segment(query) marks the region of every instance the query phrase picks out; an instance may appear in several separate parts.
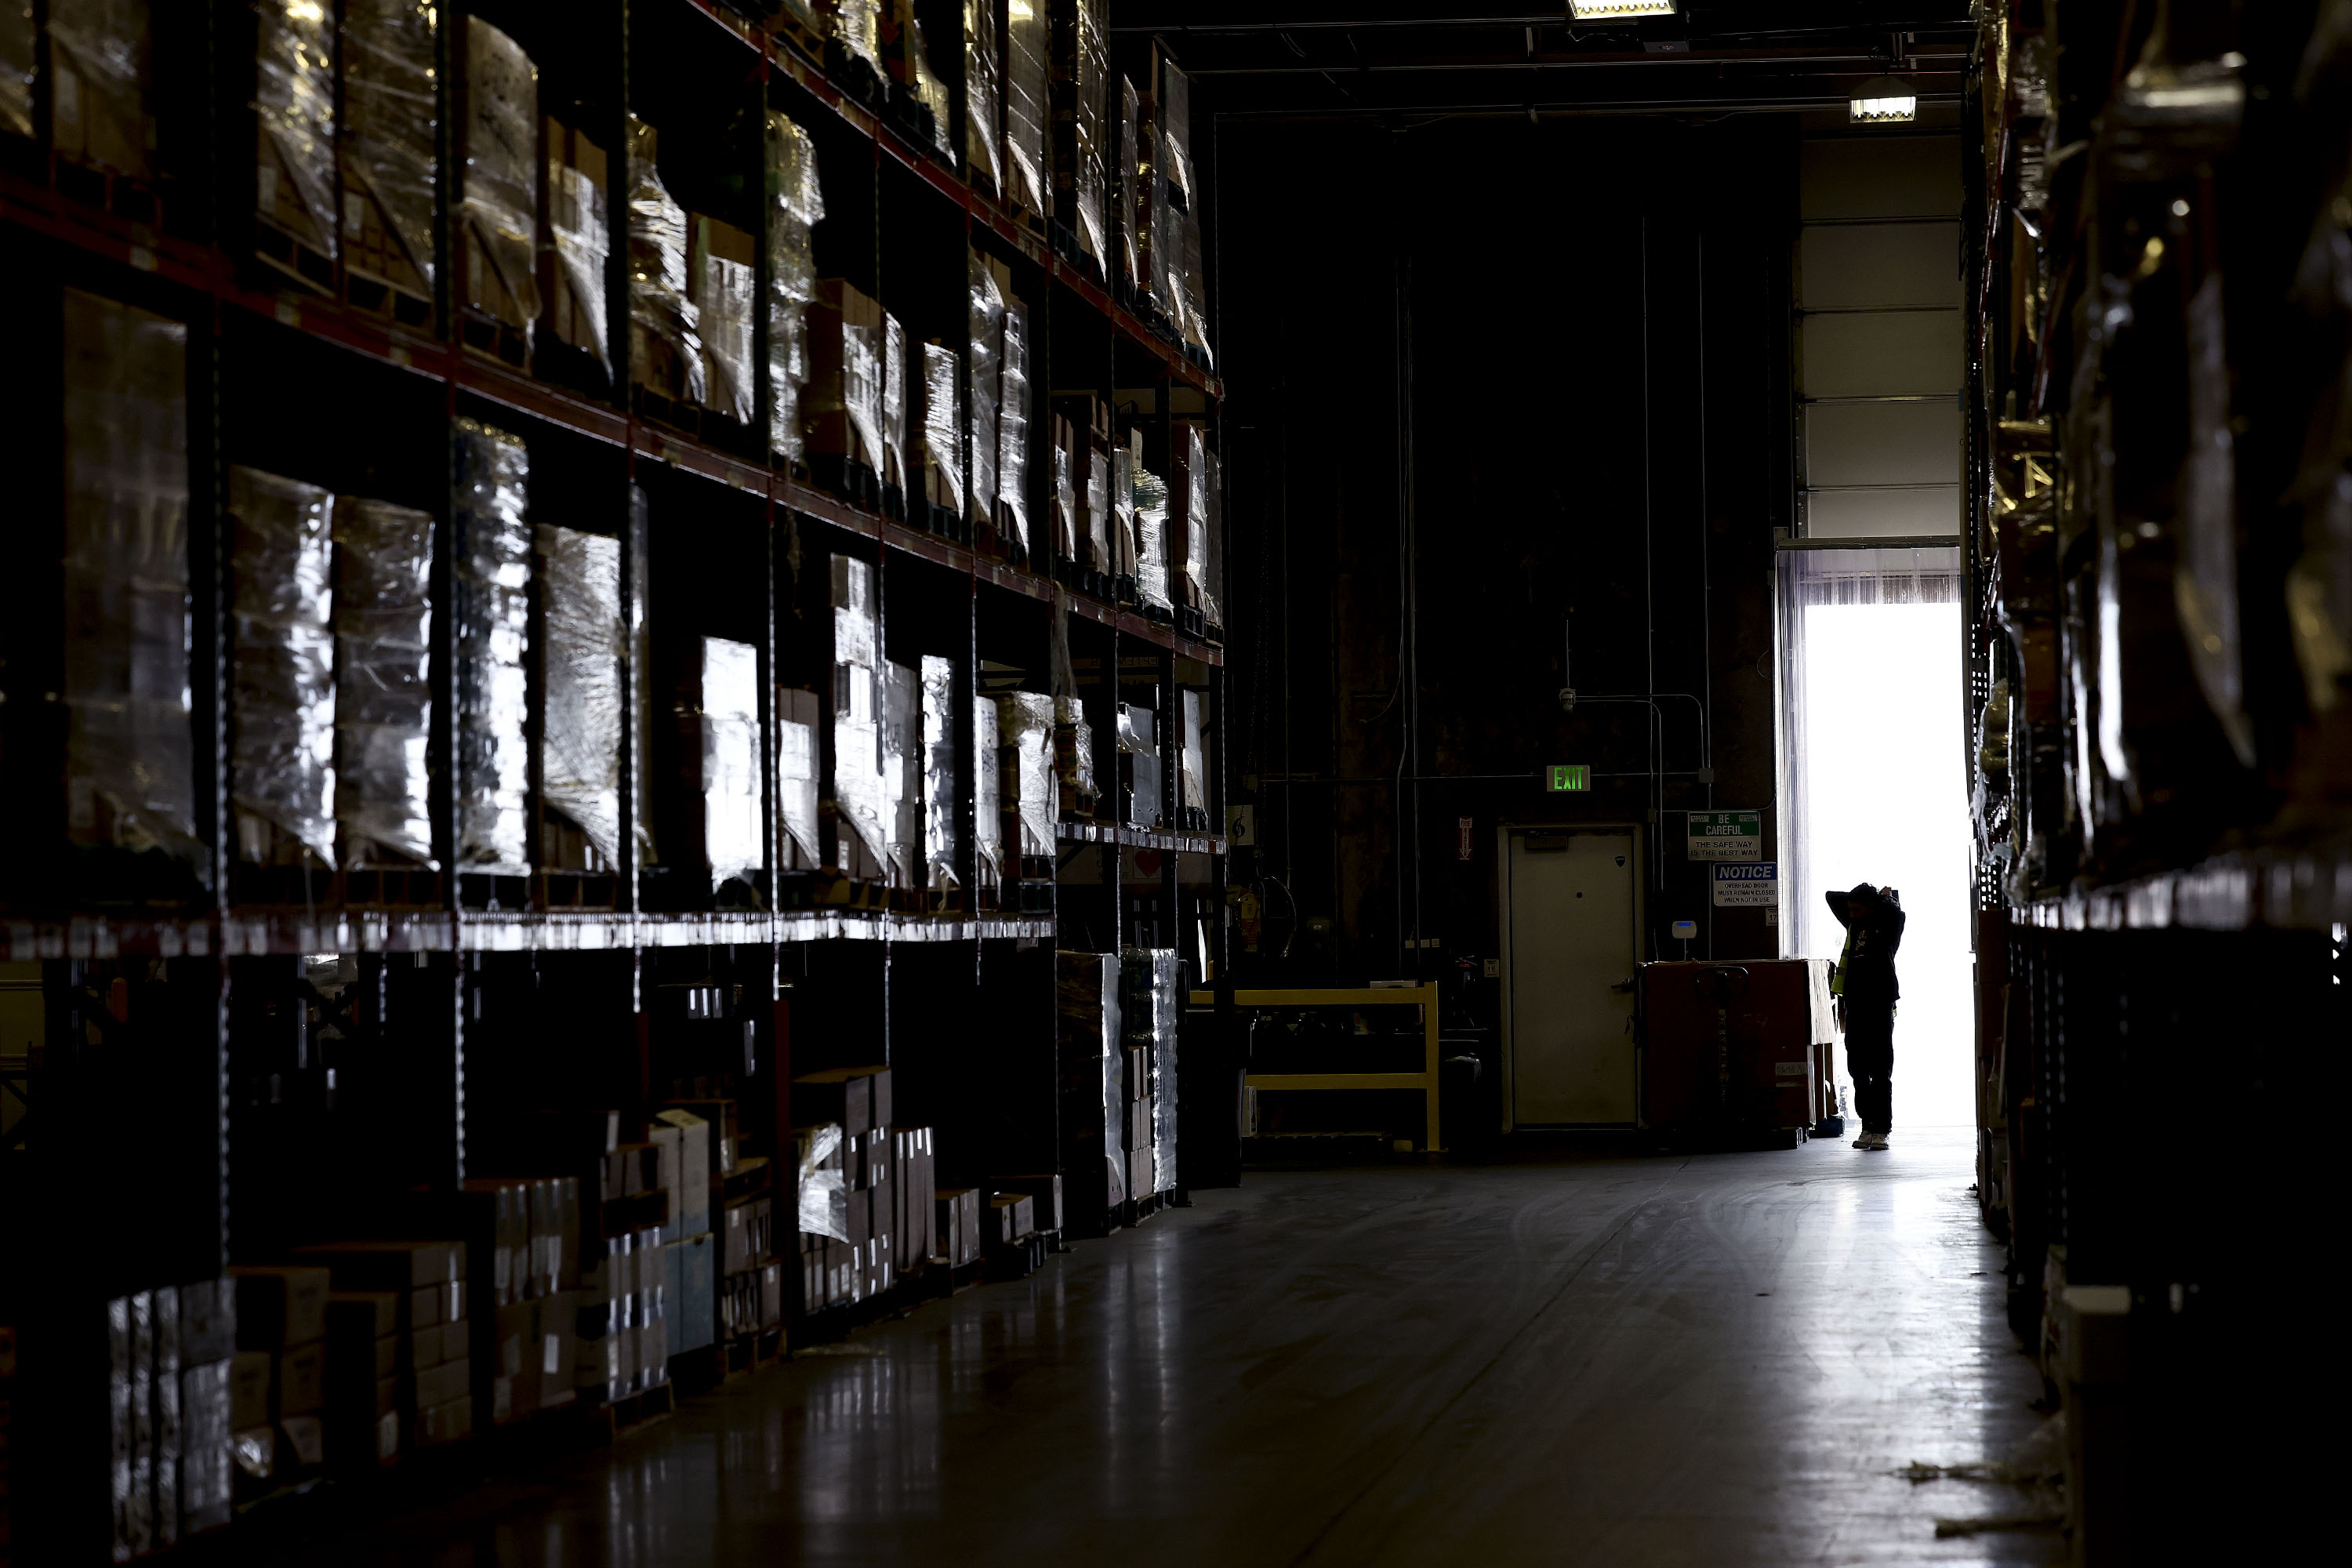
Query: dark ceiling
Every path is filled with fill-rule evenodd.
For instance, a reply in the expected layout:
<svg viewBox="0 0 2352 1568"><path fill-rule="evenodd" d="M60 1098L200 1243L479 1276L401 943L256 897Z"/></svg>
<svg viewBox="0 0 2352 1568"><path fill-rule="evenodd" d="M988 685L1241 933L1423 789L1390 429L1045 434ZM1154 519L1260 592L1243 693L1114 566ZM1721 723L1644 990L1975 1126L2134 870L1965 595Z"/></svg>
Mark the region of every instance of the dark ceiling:
<svg viewBox="0 0 2352 1568"><path fill-rule="evenodd" d="M1973 28L1969 0L1689 0L1672 16L1635 21L1570 21L1567 5L1430 0L1115 0L1112 30L1129 42L1157 36L1227 116L1372 116L1412 119L1433 114L1720 114L1842 108L1852 87L1898 68L1927 105L1957 102Z"/></svg>

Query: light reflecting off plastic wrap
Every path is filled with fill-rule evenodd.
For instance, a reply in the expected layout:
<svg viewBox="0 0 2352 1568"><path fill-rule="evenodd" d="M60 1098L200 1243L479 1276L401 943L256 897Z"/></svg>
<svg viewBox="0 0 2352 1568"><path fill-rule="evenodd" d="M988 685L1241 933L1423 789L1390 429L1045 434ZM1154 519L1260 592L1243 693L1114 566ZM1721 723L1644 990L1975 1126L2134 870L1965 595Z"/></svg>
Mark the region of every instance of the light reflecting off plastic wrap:
<svg viewBox="0 0 2352 1568"><path fill-rule="evenodd" d="M437 158L436 5L433 0L343 0L341 170L345 188L343 223L347 266L402 282L391 262L395 253L422 291L429 291L434 275ZM366 204L373 201L381 217L369 223ZM601 305L603 284L600 262L594 294ZM556 237L561 258L565 236L559 226ZM382 255L372 252L369 241L384 248ZM602 192L596 197L601 226Z"/></svg>
<svg viewBox="0 0 2352 1568"><path fill-rule="evenodd" d="M336 502L333 527L337 572L334 620L337 640L336 776L341 863L352 867L380 863L384 850L436 868L429 806L429 732L431 721L430 588L434 547L434 520L421 511L360 498L340 497Z"/></svg>
<svg viewBox="0 0 2352 1568"><path fill-rule="evenodd" d="M1077 514L1077 485L1072 466L1070 447L1056 439L1052 446L1054 506L1053 526L1055 552L1059 556L1074 560L1077 554L1077 531L1081 525Z"/></svg>
<svg viewBox="0 0 2352 1568"><path fill-rule="evenodd" d="M791 462L805 461L805 442L802 422L802 395L811 374L807 336L807 308L816 296L816 274L813 250L812 226L825 215L814 145L805 130L787 117L771 110L766 118L766 151L769 184L767 210L770 279L767 302L772 401L769 414L770 447L776 455Z"/></svg>
<svg viewBox="0 0 2352 1568"><path fill-rule="evenodd" d="M619 540L542 524L537 531L545 642L543 709L541 745L543 804L578 826L606 868L619 866L622 763L628 714L623 675L627 636L621 595L621 551Z"/></svg>
<svg viewBox="0 0 2352 1568"><path fill-rule="evenodd" d="M973 174L1001 195L1004 186L1001 134L1001 65L995 16L995 0L963 0L964 77L966 105L966 160Z"/></svg>
<svg viewBox="0 0 2352 1568"><path fill-rule="evenodd" d="M658 864L656 848L649 827L647 762L652 751L651 656L649 563L649 507L646 493L639 484L630 484L628 499L627 545L625 559L628 589L625 608L628 634L630 710L633 716L632 764L630 772L631 817L636 851L641 864Z"/></svg>
<svg viewBox="0 0 2352 1568"><path fill-rule="evenodd" d="M1027 495L1029 449L1028 423L1028 320L1026 307L1018 300L1009 300L1004 308L998 428L997 495L1000 527L1011 539L1025 542L1028 531Z"/></svg>
<svg viewBox="0 0 2352 1568"><path fill-rule="evenodd" d="M1153 1040L1150 1061L1151 1079L1153 1143L1157 1192L1169 1192L1181 1185L1178 1166L1179 1051L1178 1021L1182 1002L1182 967L1175 952L1157 949L1152 953L1152 989L1155 1000Z"/></svg>
<svg viewBox="0 0 2352 1568"><path fill-rule="evenodd" d="M37 29L30 0L0 0L0 132L30 138L36 132L33 116L37 39Z"/></svg>
<svg viewBox="0 0 2352 1568"><path fill-rule="evenodd" d="M1205 693L1189 688L1180 693L1182 725L1180 788L1180 806L1188 813L1204 813L1207 807L1204 724Z"/></svg>
<svg viewBox="0 0 2352 1568"><path fill-rule="evenodd" d="M47 15L51 68L51 132L56 152L69 162L98 164L141 179L152 176L154 132L151 101L152 41L150 0L50 0Z"/></svg>
<svg viewBox="0 0 2352 1568"><path fill-rule="evenodd" d="M2231 427L2231 391L2225 343L2222 278L2212 272L2198 289L2187 306L2189 446L2184 457L2179 525L2182 535L2174 574L2176 606L2199 685L2242 766L2252 768L2256 761L2252 726L2245 710L2239 617L2234 440Z"/></svg>
<svg viewBox="0 0 2352 1568"><path fill-rule="evenodd" d="M907 346L904 327L897 316L885 313L881 336L879 430L882 459L879 469L882 484L906 491L908 400Z"/></svg>
<svg viewBox="0 0 2352 1568"><path fill-rule="evenodd" d="M968 320L971 387L970 489L974 520L984 523L992 518L998 491L999 432L1004 300L987 262L976 251L969 256Z"/></svg>
<svg viewBox="0 0 2352 1568"><path fill-rule="evenodd" d="M996 696L999 742L1003 755L1000 788L1016 792L1009 805L1017 816L1020 838L1017 853L1024 857L1049 857L1055 853L1057 786L1054 765L1055 700L1049 695L1024 691Z"/></svg>
<svg viewBox="0 0 2352 1568"><path fill-rule="evenodd" d="M1075 213L1071 216L1080 247L1109 271L1108 226L1106 208L1108 165L1106 86L1108 76L1107 6L1104 0L1078 0L1068 16L1072 34L1074 107L1069 115L1069 147L1076 167L1057 174L1067 175L1073 187Z"/></svg>
<svg viewBox="0 0 2352 1568"><path fill-rule="evenodd" d="M1127 1100L1124 1079L1122 961L1118 954L1063 950L1055 955L1056 1007L1065 1075L1073 1101L1073 1121L1085 1114L1078 1100L1099 1074L1102 1098L1102 1153L1107 1201L1113 1207L1127 1200L1124 1147ZM1091 1204L1095 1197L1082 1172L1072 1171L1072 1202ZM1068 1137L1075 1150L1093 1142L1092 1129L1074 1127Z"/></svg>
<svg viewBox="0 0 2352 1568"><path fill-rule="evenodd" d="M1202 230L1196 209L1181 214L1178 224L1179 268L1175 281L1181 299L1181 310L1171 310L1179 317L1187 342L1201 352L1202 361L1213 366L1215 359L1210 341Z"/></svg>
<svg viewBox="0 0 2352 1568"><path fill-rule="evenodd" d="M1055 698L1056 718L1055 759L1057 782L1084 796L1092 796L1097 791L1093 756L1094 747L1092 728L1085 720L1083 703L1075 697ZM1083 814L1073 811L1074 817Z"/></svg>
<svg viewBox="0 0 2352 1568"><path fill-rule="evenodd" d="M1138 467L1131 446L1122 445L1112 449L1110 470L1110 520L1113 563L1111 570L1120 576L1134 578L1139 563L1139 542L1135 492L1135 476Z"/></svg>
<svg viewBox="0 0 2352 1568"><path fill-rule="evenodd" d="M1134 466L1134 483L1137 548L1136 575L1139 594L1143 605L1167 612L1172 609L1169 593L1169 571L1166 550L1170 494L1166 481L1138 462Z"/></svg>
<svg viewBox="0 0 2352 1568"><path fill-rule="evenodd" d="M1146 212L1140 173L1150 163L1141 148L1142 120L1139 95L1133 82L1123 76L1119 82L1119 126L1116 174L1112 187L1116 202L1121 274L1131 291L1144 287L1147 278L1148 235L1139 232Z"/></svg>
<svg viewBox="0 0 2352 1568"><path fill-rule="evenodd" d="M255 112L263 151L256 204L258 215L333 257L339 247L336 195L334 46L330 7L312 0L260 0L255 6L257 32Z"/></svg>
<svg viewBox="0 0 2352 1568"><path fill-rule="evenodd" d="M599 364L610 371L609 326L606 296L606 269L610 250L610 223L605 189L584 169L550 161L549 226L557 266L576 302L578 317L588 328L592 351Z"/></svg>
<svg viewBox="0 0 2352 1568"><path fill-rule="evenodd" d="M512 875L526 875L529 759L527 743L529 601L532 537L525 519L530 458L520 439L469 420L459 420L456 431L457 480L454 515L454 619L456 633L457 862L461 868Z"/></svg>
<svg viewBox="0 0 2352 1568"><path fill-rule="evenodd" d="M777 761L780 826L789 869L814 870L823 867L828 858L820 845L819 813L820 788L817 718L814 693L787 688L778 692Z"/></svg>
<svg viewBox="0 0 2352 1568"><path fill-rule="evenodd" d="M929 47L922 21L908 15L902 23L910 37L907 47L914 78L913 92L916 100L931 111L933 143L943 156L952 160L954 150L952 129L952 97L946 81L931 65Z"/></svg>
<svg viewBox="0 0 2352 1568"><path fill-rule="evenodd" d="M65 479L63 700L68 711L66 775L68 837L74 843L162 852L206 868L194 822L187 510L186 327L144 311L69 289L63 295Z"/></svg>
<svg viewBox="0 0 2352 1568"><path fill-rule="evenodd" d="M1207 526L1208 522L1206 443L1200 425L1186 424L1175 427L1175 438L1181 444L1178 453L1181 494L1171 498L1171 508L1181 508L1181 530L1183 553L1182 569L1184 599L1192 607L1205 609L1212 599L1208 590Z"/></svg>
<svg viewBox="0 0 2352 1568"><path fill-rule="evenodd" d="M935 889L954 889L961 882L956 726L958 685L954 660L929 654L921 658L921 734L923 784L923 850L929 886Z"/></svg>
<svg viewBox="0 0 2352 1568"><path fill-rule="evenodd" d="M714 246L704 244L694 279L694 300L707 359L706 395L708 405L747 426L752 420L755 395L753 364L757 283L756 269L749 262L717 254Z"/></svg>
<svg viewBox="0 0 2352 1568"><path fill-rule="evenodd" d="M982 890L992 890L1002 886L1005 864L1005 840L1001 818L1000 757L1001 742L996 703L982 697L973 701L973 777L976 877Z"/></svg>
<svg viewBox="0 0 2352 1568"><path fill-rule="evenodd" d="M835 764L834 796L842 823L874 864L876 875L887 862L887 831L885 824L880 746L878 600L871 566L859 559L836 554L832 566L835 631Z"/></svg>
<svg viewBox="0 0 2352 1568"><path fill-rule="evenodd" d="M1190 89L1189 79L1174 63L1163 58L1160 60L1160 73L1156 115L1166 159L1161 171L1168 182L1181 191L1188 205L1197 199L1198 192L1192 163L1189 107Z"/></svg>
<svg viewBox="0 0 2352 1568"><path fill-rule="evenodd" d="M1111 515L1111 458L1101 448L1089 447L1085 454L1087 466L1085 483L1086 566L1094 571L1108 574L1116 570L1110 544Z"/></svg>
<svg viewBox="0 0 2352 1568"><path fill-rule="evenodd" d="M627 151L629 188L628 237L632 374L648 386L675 389L689 402L703 404L707 395L698 308L689 297L688 237L684 209L669 195L657 168L658 135L653 127L632 116Z"/></svg>
<svg viewBox="0 0 2352 1568"><path fill-rule="evenodd" d="M935 479L940 504L961 516L964 509L965 487L961 451L961 359L954 350L933 342L921 345L922 374L920 422L920 464Z"/></svg>
<svg viewBox="0 0 2352 1568"><path fill-rule="evenodd" d="M331 524L333 497L320 488L239 466L229 470L234 645L231 798L238 809L239 851L246 859L275 862L267 828L274 826L327 864L333 863L336 692L334 665Z"/></svg>
<svg viewBox="0 0 2352 1568"><path fill-rule="evenodd" d="M529 333L541 313L536 279L539 143L536 68L527 54L508 36L476 16L468 17L467 86L470 117L466 131L461 218L469 236L467 291L471 303Z"/></svg>
<svg viewBox="0 0 2352 1568"><path fill-rule="evenodd" d="M714 889L755 871L763 864L761 822L763 802L760 777L758 652L751 644L709 637L702 639L700 721L706 858Z"/></svg>
<svg viewBox="0 0 2352 1568"><path fill-rule="evenodd" d="M1045 132L1050 119L1047 100L1047 22L1045 0L1007 0L1005 11L1003 89L1004 99L1006 200L1010 205L1047 217L1054 214Z"/></svg>
<svg viewBox="0 0 2352 1568"><path fill-rule="evenodd" d="M882 701L880 737L883 822L886 829L889 879L894 888L918 887L924 857L922 820L921 677L916 669L887 660L879 668Z"/></svg>
<svg viewBox="0 0 2352 1568"><path fill-rule="evenodd" d="M797 1229L803 1233L848 1243L847 1196L841 1165L844 1133L839 1124L828 1122L794 1131L797 1163Z"/></svg>
<svg viewBox="0 0 2352 1568"><path fill-rule="evenodd" d="M830 0L830 36L841 45L844 53L865 63L878 74L882 70L880 32L880 0Z"/></svg>

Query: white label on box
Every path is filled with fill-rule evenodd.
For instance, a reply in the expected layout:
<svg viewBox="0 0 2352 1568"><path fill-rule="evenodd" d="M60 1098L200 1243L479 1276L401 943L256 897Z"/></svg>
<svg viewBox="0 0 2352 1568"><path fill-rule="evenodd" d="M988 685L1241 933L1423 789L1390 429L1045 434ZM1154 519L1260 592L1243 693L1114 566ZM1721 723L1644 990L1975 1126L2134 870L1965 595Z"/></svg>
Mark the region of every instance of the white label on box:
<svg viewBox="0 0 2352 1568"><path fill-rule="evenodd" d="M1807 1071L1808 1064L1799 1061L1782 1061L1775 1064L1775 1074L1780 1077L1804 1077Z"/></svg>
<svg viewBox="0 0 2352 1568"><path fill-rule="evenodd" d="M543 1345L542 1374L554 1376L560 1369L561 1335L551 1333L544 1336Z"/></svg>
<svg viewBox="0 0 2352 1568"><path fill-rule="evenodd" d="M258 214L274 216L277 193L277 171L271 163L265 162L257 166L256 205Z"/></svg>

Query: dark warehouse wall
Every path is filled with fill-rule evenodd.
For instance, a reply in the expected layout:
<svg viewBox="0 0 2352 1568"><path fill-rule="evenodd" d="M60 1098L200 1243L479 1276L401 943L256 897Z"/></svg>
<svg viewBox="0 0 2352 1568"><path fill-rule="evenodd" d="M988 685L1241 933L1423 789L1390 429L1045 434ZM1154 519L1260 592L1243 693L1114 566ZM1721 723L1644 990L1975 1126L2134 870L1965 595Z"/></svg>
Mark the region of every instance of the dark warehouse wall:
<svg viewBox="0 0 2352 1568"><path fill-rule="evenodd" d="M1477 978L1497 945L1497 824L1636 822L1648 837L1647 951L1663 955L1673 920L1695 919L1715 957L1773 956L1777 941L1761 910L1708 910L1705 868L1683 858L1681 811L1707 806L1762 809L1773 811L1772 529L1789 522L1788 272L1797 143L1793 121L1738 118L1704 128L1661 121L1465 121L1400 131L1355 123L1219 122L1220 222L1232 531L1233 798L1257 807L1259 849L1235 870L1258 901L1257 942L1235 965L1244 982L1461 976L1463 1023L1493 1024L1495 983ZM1656 693L1663 777L1652 776L1652 710L1640 701L1561 705L1564 623L1573 614L1573 686L1591 696ZM1591 795L1547 795L1540 771L1552 763L1590 763ZM1705 775L1700 713L1711 726L1713 781Z"/></svg>

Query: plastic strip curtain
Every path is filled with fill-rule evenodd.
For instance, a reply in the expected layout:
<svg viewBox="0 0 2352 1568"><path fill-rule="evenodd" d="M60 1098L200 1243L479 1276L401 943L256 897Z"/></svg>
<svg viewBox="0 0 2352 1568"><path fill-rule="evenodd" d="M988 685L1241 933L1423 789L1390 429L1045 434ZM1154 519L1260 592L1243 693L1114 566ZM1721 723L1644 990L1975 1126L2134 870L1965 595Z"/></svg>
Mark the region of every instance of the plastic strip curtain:
<svg viewBox="0 0 2352 1568"><path fill-rule="evenodd" d="M807 310L816 297L816 274L813 251L813 226L825 216L815 149L806 131L786 116L771 110L766 121L769 261L769 353L772 390L769 421L771 450L788 462L802 463L806 456L802 417L803 391L811 374L807 332Z"/></svg>
<svg viewBox="0 0 2352 1568"><path fill-rule="evenodd" d="M470 276L467 288L470 302L530 334L541 312L536 280L539 139L536 68L527 54L508 35L475 17L468 17L467 61L470 121L467 126L461 213L477 248L469 247L470 267L489 269L492 277Z"/></svg>
<svg viewBox="0 0 2352 1568"><path fill-rule="evenodd" d="M335 86L331 8L313 0L262 0L256 7L257 33L255 110L262 157L257 170L257 207L258 215L332 257L337 254L340 226L336 211ZM280 174L294 205L280 199Z"/></svg>
<svg viewBox="0 0 2352 1568"><path fill-rule="evenodd" d="M528 707L529 595L532 539L526 513L529 457L520 439L469 420L459 420L456 431L457 484L453 520L456 648L457 863L461 868L507 875L527 875L529 759L525 732Z"/></svg>
<svg viewBox="0 0 2352 1568"><path fill-rule="evenodd" d="M333 526L337 572L334 620L338 646L336 725L336 813L341 833L340 861L348 868L383 863L382 852L399 855L427 868L436 868L429 806L430 774L432 576L435 528L429 514L380 501L343 496L336 500Z"/></svg>
<svg viewBox="0 0 2352 1568"><path fill-rule="evenodd" d="M621 547L615 539L542 524L537 529L545 641L541 773L544 805L576 824L607 868L619 865L621 771L628 715L624 679L626 631L621 595Z"/></svg>
<svg viewBox="0 0 2352 1568"><path fill-rule="evenodd" d="M345 0L342 47L341 171L346 191L342 220L346 242L358 243L367 229L362 204L372 198L383 213L389 240L426 292L434 279L436 185L438 177L436 25L439 8L430 0ZM366 270L392 270L355 253L345 258L348 265ZM600 332L603 284L600 259L594 279ZM601 236L603 192L594 196ZM563 255L564 233L557 229L559 256Z"/></svg>
<svg viewBox="0 0 2352 1568"><path fill-rule="evenodd" d="M194 821L187 484L186 326L69 289L63 295L65 475L66 489L64 595L68 830L71 842L162 852L205 868Z"/></svg>
<svg viewBox="0 0 2352 1568"><path fill-rule="evenodd" d="M284 863L270 845L268 828L276 827L326 865L333 861L336 728L331 539L332 496L325 489L240 466L229 473L234 679L231 787L242 858L263 863Z"/></svg>

